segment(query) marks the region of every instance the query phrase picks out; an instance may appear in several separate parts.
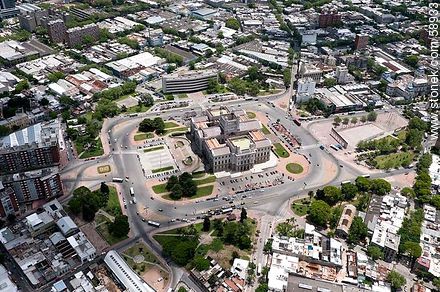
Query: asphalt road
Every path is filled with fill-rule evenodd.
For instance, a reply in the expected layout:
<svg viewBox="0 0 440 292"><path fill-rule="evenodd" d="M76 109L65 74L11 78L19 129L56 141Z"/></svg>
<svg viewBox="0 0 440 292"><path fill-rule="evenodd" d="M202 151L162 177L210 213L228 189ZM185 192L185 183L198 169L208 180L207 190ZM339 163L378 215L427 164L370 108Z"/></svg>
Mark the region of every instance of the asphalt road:
<svg viewBox="0 0 440 292"><path fill-rule="evenodd" d="M63 169L62 173L74 172L79 173L72 179L63 181L70 194L80 183L85 183L90 187L97 186L103 181L102 177L84 177L84 170L92 165L99 163L110 163L114 164L113 175L122 178L129 177L129 180L122 183L123 195L127 203L127 212L132 230L136 239L141 238L152 248L155 253L160 254L161 250L159 245L151 239L150 234L155 228L146 224L137 213L138 212L144 217L149 217L153 212L162 219L155 220L168 227L170 218L191 218L207 210L220 208L228 203L224 201L204 200L198 203L177 204L152 199L145 186L146 180L135 152L136 146L132 145L128 134L136 129L141 121L147 117L154 118L156 114L144 113L134 117L122 116L110 119L104 124L101 136L109 139L103 139L102 143L110 143L111 153L94 160L87 161L79 160L72 161L67 167ZM274 216L284 203L291 198L329 184L337 185L346 180L355 178L362 173L353 168L348 164L338 161L328 152L320 149L318 142L305 128L296 126L283 110L267 105L265 98L258 101L245 101L241 100L228 102L229 106L255 111L266 112L272 121L278 120L292 133L298 137L305 149L299 149L298 152L307 155L311 161L309 174L304 178L293 181L288 181L284 184L265 189L264 193L254 192L251 199L247 198L242 200L247 208L263 211L270 215ZM205 108L215 104L191 104L187 109L174 109L160 112L160 116L165 120L170 117L179 118L187 111L194 110L199 113ZM169 262L168 265L172 271L172 288L176 285L183 276L186 281L190 281L185 271ZM323 165L325 161L329 161L335 165L337 170L330 180ZM406 170L399 170L388 173L373 174L372 177L383 177L398 173L406 172ZM129 193L130 186L134 188L137 204L129 204L132 198ZM287 93L269 97L275 99ZM112 177L106 177L105 181L111 181ZM69 196L62 199L68 200ZM163 212L157 212L160 208Z"/></svg>

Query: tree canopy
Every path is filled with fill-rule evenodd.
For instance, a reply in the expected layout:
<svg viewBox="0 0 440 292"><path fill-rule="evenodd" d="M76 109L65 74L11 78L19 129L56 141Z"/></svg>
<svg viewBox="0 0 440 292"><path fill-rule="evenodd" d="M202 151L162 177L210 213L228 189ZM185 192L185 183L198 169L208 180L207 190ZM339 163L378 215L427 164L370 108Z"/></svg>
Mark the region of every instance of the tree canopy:
<svg viewBox="0 0 440 292"><path fill-rule="evenodd" d="M329 218L330 214L331 208L325 201L320 200L316 200L311 203L310 208L309 216L307 217L311 220L310 221L317 225L324 227L325 227Z"/></svg>

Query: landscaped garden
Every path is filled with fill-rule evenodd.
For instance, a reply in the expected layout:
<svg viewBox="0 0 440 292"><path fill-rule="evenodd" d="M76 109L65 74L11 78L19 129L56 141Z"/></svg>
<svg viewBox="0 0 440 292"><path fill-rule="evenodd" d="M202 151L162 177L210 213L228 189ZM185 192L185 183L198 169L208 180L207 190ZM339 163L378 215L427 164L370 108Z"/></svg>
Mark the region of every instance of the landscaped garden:
<svg viewBox="0 0 440 292"><path fill-rule="evenodd" d="M288 163L286 166L287 171L294 174L299 174L303 172L304 170L302 166L300 164L296 163Z"/></svg>
<svg viewBox="0 0 440 292"><path fill-rule="evenodd" d="M291 155L289 153L284 147L281 143L275 143L273 144L274 150L275 152L278 157L283 158L287 158Z"/></svg>

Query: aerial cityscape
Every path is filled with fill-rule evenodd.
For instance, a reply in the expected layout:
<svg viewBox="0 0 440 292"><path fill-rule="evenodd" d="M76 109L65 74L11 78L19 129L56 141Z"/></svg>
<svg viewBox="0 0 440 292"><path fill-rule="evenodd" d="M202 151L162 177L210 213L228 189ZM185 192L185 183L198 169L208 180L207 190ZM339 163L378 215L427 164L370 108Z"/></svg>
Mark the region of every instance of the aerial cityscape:
<svg viewBox="0 0 440 292"><path fill-rule="evenodd" d="M440 292L440 181L439 94L440 2L431 0L0 0L0 292L30 291L57 292L269 292L340 292L387 291Z"/></svg>

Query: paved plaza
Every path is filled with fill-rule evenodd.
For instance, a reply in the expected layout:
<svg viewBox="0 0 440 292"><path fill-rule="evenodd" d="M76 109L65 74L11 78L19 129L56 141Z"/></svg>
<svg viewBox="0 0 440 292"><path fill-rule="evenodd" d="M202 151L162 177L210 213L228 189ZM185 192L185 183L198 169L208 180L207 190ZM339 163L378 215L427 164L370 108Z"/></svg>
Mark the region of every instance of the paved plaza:
<svg viewBox="0 0 440 292"><path fill-rule="evenodd" d="M139 159L142 168L146 177L149 178L155 175L159 175L160 173L164 173L176 171L178 169L174 159L170 152L169 147L165 144L159 144L159 145L147 147L139 150ZM165 171L158 171L161 169L168 169Z"/></svg>

